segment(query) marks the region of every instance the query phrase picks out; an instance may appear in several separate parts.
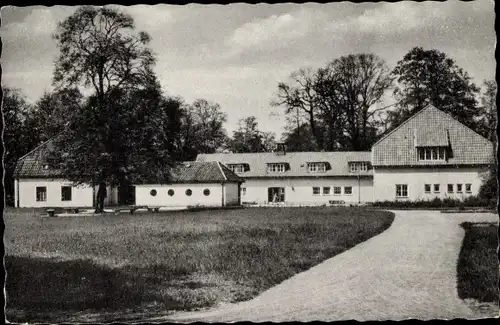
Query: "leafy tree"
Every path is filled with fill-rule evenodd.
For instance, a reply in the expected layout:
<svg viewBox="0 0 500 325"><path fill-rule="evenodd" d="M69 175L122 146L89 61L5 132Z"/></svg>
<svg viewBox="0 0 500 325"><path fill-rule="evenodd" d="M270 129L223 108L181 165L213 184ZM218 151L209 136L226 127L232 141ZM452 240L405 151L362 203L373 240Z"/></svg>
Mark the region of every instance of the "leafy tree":
<svg viewBox="0 0 500 325"><path fill-rule="evenodd" d="M95 183L99 185L98 196L96 202L96 212L102 212L105 195L106 184L117 184L126 174L142 172L150 173L153 169L136 166L131 169L117 149L125 146L137 148L144 142L133 143L136 139L138 127L135 123L132 130L124 131L130 117L143 118L150 123L158 110L151 108L151 112L146 113L143 105L131 106L131 104L154 102L152 107L160 107L157 83L152 69L155 61L151 50L146 47L151 38L144 32L135 32L133 20L131 16L109 8L84 6L79 8L72 16L59 23L54 38L60 51L55 67L53 82L57 89L83 87L91 90L93 94L83 109L78 109L63 140L68 140L68 135L72 136L72 143L62 140L59 149L65 151L63 164L70 179L78 183ZM146 164L156 161L168 160L158 138L151 138L151 144L140 150L132 160L139 164L139 157L148 157ZM130 105L119 99L121 95L131 100ZM139 100L138 96L147 96L154 94L153 98L143 98ZM126 106L131 112L124 112ZM146 132L149 137L154 135ZM146 149L152 149L146 154Z"/></svg>
<svg viewBox="0 0 500 325"><path fill-rule="evenodd" d="M151 87L133 90L113 89L108 95L108 100L104 109L114 117L106 122L105 135L105 151L100 150L100 138L93 136L99 132L99 115L94 114L95 107L99 106L97 96L90 96L86 103L77 109L76 114L79 118L71 120L66 130L56 137L56 145L59 150L55 151L52 158L60 167L65 175L76 184L97 184L102 188L107 184L124 187L134 183L147 182L162 183L169 175L169 167L173 165L172 153L175 147L175 138L168 127L171 123L166 123L176 113L170 111L167 100L163 97L158 85L151 85ZM98 212L103 209L102 203L98 203Z"/></svg>
<svg viewBox="0 0 500 325"><path fill-rule="evenodd" d="M176 104L180 113L178 122L179 136L177 140L179 150L177 153L179 160L194 160L199 153L213 153L219 151L227 145L228 137L224 125L227 119L227 114L222 111L220 105L203 99L198 99L192 104L187 104L180 98L176 98Z"/></svg>
<svg viewBox="0 0 500 325"><path fill-rule="evenodd" d="M456 65L455 61L443 53L437 50L425 50L421 47L414 47L397 64L392 73L397 80L397 84L394 93L398 109L392 112L390 117L391 129L396 127L410 116L416 113L429 104L433 105L442 110L449 113L462 123L476 130L474 118L478 116L476 96L479 90L465 71Z"/></svg>
<svg viewBox="0 0 500 325"><path fill-rule="evenodd" d="M263 132L258 129L258 123L256 117L250 116L239 120L239 126L237 130L233 132L233 136L229 143L229 147L232 152L240 153L263 152L267 152L272 151L275 147L275 134L271 132Z"/></svg>
<svg viewBox="0 0 500 325"><path fill-rule="evenodd" d="M497 121L497 108L496 104L497 90L497 85L495 80L486 80L484 83L484 91L480 99L481 104L479 112L480 113L480 117L478 121L478 130L480 134L481 134L491 141L496 142L496 138L495 134Z"/></svg>
<svg viewBox="0 0 500 325"><path fill-rule="evenodd" d="M497 93L497 83L493 80L488 80L484 82L484 90L481 99L481 104L480 108L481 116L478 122L479 128L479 133L480 133L495 144L493 152L493 156L496 157L496 145L498 140L496 135L497 113L496 99ZM479 192L480 197L492 200L498 200L498 183L497 179L498 171L498 162L495 158L494 162L490 167L486 174Z"/></svg>
<svg viewBox="0 0 500 325"><path fill-rule="evenodd" d="M32 109L31 105L28 104L22 94L19 90L4 86L3 93L2 107L4 123L3 135L4 153L3 159L4 163L4 181L6 196L6 203L10 205L14 205L14 184L13 173L18 159L36 147L40 142L37 132L30 132L32 130L27 122Z"/></svg>
<svg viewBox="0 0 500 325"><path fill-rule="evenodd" d="M227 120L227 114L221 111L221 108L219 104L209 102L203 99L198 99L193 104L188 107L189 111L187 113L191 115L193 122L195 138L194 145L197 153L214 153L218 149L224 146L227 140L227 133L224 127L224 124Z"/></svg>
<svg viewBox="0 0 500 325"><path fill-rule="evenodd" d="M31 130L39 135L41 141L45 141L56 135L62 131L67 123L71 120L76 108L82 105L83 96L76 87L73 89L63 89L50 93L46 91L36 103L28 122L31 126Z"/></svg>

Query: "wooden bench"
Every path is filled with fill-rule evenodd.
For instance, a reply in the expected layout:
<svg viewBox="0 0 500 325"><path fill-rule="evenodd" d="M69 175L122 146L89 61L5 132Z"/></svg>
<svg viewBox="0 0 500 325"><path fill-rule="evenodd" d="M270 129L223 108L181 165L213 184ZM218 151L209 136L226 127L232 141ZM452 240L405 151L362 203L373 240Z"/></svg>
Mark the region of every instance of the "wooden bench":
<svg viewBox="0 0 500 325"><path fill-rule="evenodd" d="M330 199L329 204L336 205L341 205L345 204L345 201L341 200L331 200Z"/></svg>

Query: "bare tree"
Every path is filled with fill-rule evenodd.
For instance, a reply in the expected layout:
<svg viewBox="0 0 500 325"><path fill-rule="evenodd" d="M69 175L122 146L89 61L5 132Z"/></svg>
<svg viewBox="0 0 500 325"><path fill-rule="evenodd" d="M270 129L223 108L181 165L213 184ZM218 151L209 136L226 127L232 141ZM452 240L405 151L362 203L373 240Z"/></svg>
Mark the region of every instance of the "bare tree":
<svg viewBox="0 0 500 325"><path fill-rule="evenodd" d="M307 116L311 131L315 141L320 149L323 145L323 137L318 124L317 117L319 110L317 103L318 99L318 95L316 92L317 77L316 72L309 68L307 69L301 69L290 74L291 84L287 84L283 82L278 84L278 91L275 99L270 103L274 106L284 106L286 115L301 109Z"/></svg>
<svg viewBox="0 0 500 325"><path fill-rule="evenodd" d="M386 91L391 87L393 80L384 61L373 54L355 54L341 57L330 62L326 66L316 70L308 69L301 69L291 75L292 84L279 83L277 98L271 103L276 106L285 106L287 115L296 112L297 108L307 114L311 131L317 143L319 150L367 150L375 140L375 124L374 117L383 108L375 108L376 104L380 102Z"/></svg>

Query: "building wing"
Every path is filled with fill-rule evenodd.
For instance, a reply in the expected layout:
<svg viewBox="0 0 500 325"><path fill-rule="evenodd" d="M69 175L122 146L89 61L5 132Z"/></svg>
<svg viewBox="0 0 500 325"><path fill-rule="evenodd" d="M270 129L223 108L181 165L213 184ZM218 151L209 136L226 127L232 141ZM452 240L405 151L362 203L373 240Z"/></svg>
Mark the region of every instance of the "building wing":
<svg viewBox="0 0 500 325"><path fill-rule="evenodd" d="M452 117L433 106L429 105L382 138L372 147L372 166L407 166L446 165L454 166L459 165L486 165L491 164L494 158L494 148L493 143L475 132Z"/></svg>

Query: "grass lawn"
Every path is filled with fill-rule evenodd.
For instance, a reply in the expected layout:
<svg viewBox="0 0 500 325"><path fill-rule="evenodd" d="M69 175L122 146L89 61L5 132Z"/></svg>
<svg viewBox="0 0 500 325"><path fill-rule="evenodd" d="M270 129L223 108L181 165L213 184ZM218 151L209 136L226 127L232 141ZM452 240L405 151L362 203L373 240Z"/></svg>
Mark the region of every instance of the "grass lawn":
<svg viewBox="0 0 500 325"><path fill-rule="evenodd" d="M461 299L473 299L482 303L493 302L498 303L499 295L498 288L499 282L499 274L497 248L498 244L498 228L497 224L487 223L474 223L466 222L461 225L465 230L465 235L459 257L457 270L458 276L458 294Z"/></svg>
<svg viewBox="0 0 500 325"><path fill-rule="evenodd" d="M7 284L7 317L9 321L21 322L108 321L126 320L123 315L135 315L139 318L152 317L172 310L187 310L250 299L297 273L303 271L380 233L391 225L394 215L389 212L362 208L328 207L311 208L251 208L247 209L189 212L172 212L149 214L131 214L65 218L42 218L31 210L5 210L4 217L6 228L4 239L6 254Z"/></svg>

